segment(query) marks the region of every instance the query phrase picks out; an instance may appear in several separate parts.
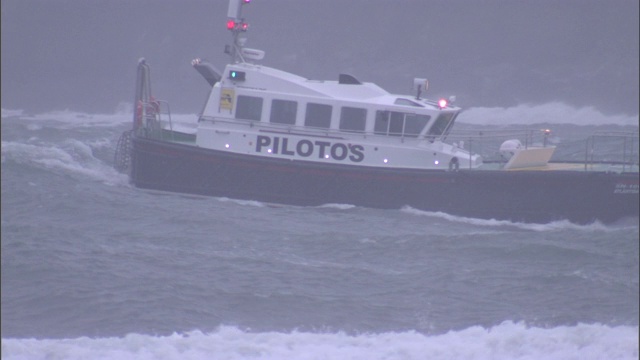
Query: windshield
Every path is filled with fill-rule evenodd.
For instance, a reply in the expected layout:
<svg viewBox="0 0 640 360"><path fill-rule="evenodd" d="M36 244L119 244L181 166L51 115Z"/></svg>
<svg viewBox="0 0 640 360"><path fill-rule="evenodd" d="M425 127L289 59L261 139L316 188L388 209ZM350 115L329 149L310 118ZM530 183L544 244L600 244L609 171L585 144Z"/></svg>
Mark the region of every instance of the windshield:
<svg viewBox="0 0 640 360"><path fill-rule="evenodd" d="M432 139L432 140L445 134L452 125L453 119L456 114L455 112L448 112L444 113L441 113L432 124L427 134L428 138Z"/></svg>

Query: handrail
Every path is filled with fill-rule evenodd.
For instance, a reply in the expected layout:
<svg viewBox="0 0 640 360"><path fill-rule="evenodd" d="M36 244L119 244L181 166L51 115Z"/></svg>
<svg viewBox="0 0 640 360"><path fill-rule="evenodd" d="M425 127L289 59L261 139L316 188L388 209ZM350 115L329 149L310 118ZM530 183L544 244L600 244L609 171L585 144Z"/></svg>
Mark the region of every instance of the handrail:
<svg viewBox="0 0 640 360"><path fill-rule="evenodd" d="M585 159L584 164L585 170L592 169L594 164L602 162L594 160L596 139L599 139L598 143L609 140L609 145L611 145L610 141L620 141L623 142L617 146L621 146L622 155L622 160L613 163L622 164L622 172L627 172L627 166L631 167L639 165L638 160L638 151L639 137L638 133L619 131L598 131L587 138L585 152ZM609 160L608 162L613 162Z"/></svg>
<svg viewBox="0 0 640 360"><path fill-rule="evenodd" d="M232 124L239 126L245 125L251 128L257 127L272 130L277 127L287 132L297 132L306 135L318 135L338 137L344 136L345 131L331 129L297 125L289 125L269 123L231 118L225 118L206 116L200 116L199 121L206 121L214 123ZM484 132L472 130L454 130L445 135L449 139L453 137L456 139L463 136L462 140L471 139L498 139L515 138L524 139L523 146L528 147L534 145L533 137L537 130L533 129L522 129L515 131L513 130ZM392 139L399 139L401 143L408 139L425 140L433 141L444 139L443 135L435 136L424 135L418 136L408 136L404 134L396 136L391 136L387 134L379 134L372 131L348 131L350 136L360 136L363 138L374 137ZM447 141L447 143L452 143L452 141Z"/></svg>
<svg viewBox="0 0 640 360"><path fill-rule="evenodd" d="M173 142L174 138L173 124L172 122L170 106L168 102L169 101L154 99L149 101L141 101L141 108L145 109L154 109L151 111L146 111L145 120L145 124L144 128L148 131L145 131L144 135L162 138L163 122L163 115L167 115L171 139Z"/></svg>
<svg viewBox="0 0 640 360"><path fill-rule="evenodd" d="M158 113L158 120L161 124L162 122L161 116L163 113L167 115L168 119L169 126L171 138L172 142L174 140L174 136L173 127L169 102L164 100L156 100L156 101L159 105L163 105L166 109L165 113L161 110L163 110L163 106L160 106Z"/></svg>
<svg viewBox="0 0 640 360"><path fill-rule="evenodd" d="M365 139L369 137L385 138L390 139L398 139L400 143L410 140L416 140L421 141L426 139L430 140L430 136L408 136L404 134L396 136L394 135L380 134L370 131L348 131L297 125L289 125L274 123L267 123L259 121L255 121L231 118L222 118L206 116L200 116L199 121L206 121L214 123L232 124L239 126L244 125L251 128L266 129L270 130L279 129L283 132L294 133L299 133L300 135L332 137L340 139L344 139L345 132L352 136L359 136ZM442 138L440 136L435 138Z"/></svg>
<svg viewBox="0 0 640 360"><path fill-rule="evenodd" d="M615 131L604 132L598 130L588 138L574 141L553 144L556 148L555 154L569 155L569 158L558 159L554 162L585 163L585 170L594 170L592 165L605 163L615 165L622 165L623 172L638 168L638 134L633 132ZM546 147L551 145L549 137L551 132L546 129L521 127L523 128L512 127L505 129L486 129L472 128L455 129L447 134L447 143L472 154L477 154L483 157L485 163L508 161L499 151L500 146L505 140L516 139L520 140L525 149L532 147ZM333 129L315 128L306 126L265 123L258 121L243 120L206 116L200 116L198 122L205 121L215 123L230 124L241 127L245 126L262 131L266 130L305 136L318 136L331 137L337 139L345 139L345 132ZM348 133L350 137L386 139L387 144L395 139L399 142L416 141L414 142L443 140L442 136L431 138L427 136L409 137L405 135L401 136L390 136L386 134L377 134L372 131L357 131ZM616 153L615 149L605 149L605 155L609 155L612 159L597 159L595 153L589 154L601 142L601 138L618 139L621 143L612 147L619 149ZM572 155L578 155L584 151L584 161ZM583 150L575 150L576 146ZM586 143L586 149L582 144Z"/></svg>

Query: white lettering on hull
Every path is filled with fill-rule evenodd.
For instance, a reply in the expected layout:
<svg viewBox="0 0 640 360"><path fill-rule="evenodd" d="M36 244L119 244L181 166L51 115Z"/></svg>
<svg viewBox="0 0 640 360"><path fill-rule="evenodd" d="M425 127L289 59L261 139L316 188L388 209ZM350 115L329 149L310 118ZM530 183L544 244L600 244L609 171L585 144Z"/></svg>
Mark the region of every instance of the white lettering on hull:
<svg viewBox="0 0 640 360"><path fill-rule="evenodd" d="M614 194L636 194L640 193L640 185L638 184L630 184L618 183L615 188L614 190Z"/></svg>
<svg viewBox="0 0 640 360"><path fill-rule="evenodd" d="M271 149L271 153L291 156L310 157L316 155L319 159L330 158L341 161L348 159L353 162L360 162L364 160L364 146L337 142L321 141L319 140L313 141L306 139L299 140L295 143L291 142L289 138L285 137L273 137L258 135L256 143L256 152L261 153L267 149Z"/></svg>

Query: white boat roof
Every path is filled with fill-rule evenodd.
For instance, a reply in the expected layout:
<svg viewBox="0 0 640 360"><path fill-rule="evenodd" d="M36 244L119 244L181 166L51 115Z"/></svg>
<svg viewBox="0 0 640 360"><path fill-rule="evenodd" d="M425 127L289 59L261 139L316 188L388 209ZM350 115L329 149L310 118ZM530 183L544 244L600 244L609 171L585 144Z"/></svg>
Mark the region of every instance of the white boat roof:
<svg viewBox="0 0 640 360"><path fill-rule="evenodd" d="M361 82L350 76L345 76L358 83L342 83L338 81L322 80L313 80L280 70L261 65L246 63L237 63L228 65L223 76L223 87L230 82L237 88L266 91L272 94L278 93L296 96L306 96L318 98L322 98L382 105L405 105L409 107L438 110L437 103L427 102L423 99L417 100L413 96L392 94L372 82ZM228 75L232 70L245 72L246 76L245 81L232 81ZM404 99L405 104L398 104L397 99ZM456 109L452 105L449 109Z"/></svg>

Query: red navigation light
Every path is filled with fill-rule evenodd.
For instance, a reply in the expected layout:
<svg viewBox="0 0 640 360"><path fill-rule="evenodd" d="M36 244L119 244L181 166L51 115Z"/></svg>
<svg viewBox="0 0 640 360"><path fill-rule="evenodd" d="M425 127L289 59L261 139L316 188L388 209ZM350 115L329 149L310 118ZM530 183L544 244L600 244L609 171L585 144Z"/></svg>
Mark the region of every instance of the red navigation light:
<svg viewBox="0 0 640 360"><path fill-rule="evenodd" d="M447 107L448 103L449 102L445 99L440 99L438 102L438 106L442 109Z"/></svg>
<svg viewBox="0 0 640 360"><path fill-rule="evenodd" d="M241 23L240 27L242 31L247 31L248 27L248 24L246 23Z"/></svg>
<svg viewBox="0 0 640 360"><path fill-rule="evenodd" d="M234 29L236 25L235 21L230 19L230 20L227 21L227 28L228 30L232 30Z"/></svg>
<svg viewBox="0 0 640 360"><path fill-rule="evenodd" d="M250 3L251 0L243 0L243 3L247 4Z"/></svg>

